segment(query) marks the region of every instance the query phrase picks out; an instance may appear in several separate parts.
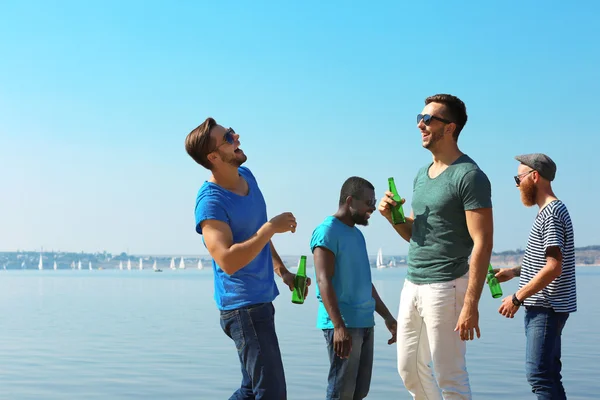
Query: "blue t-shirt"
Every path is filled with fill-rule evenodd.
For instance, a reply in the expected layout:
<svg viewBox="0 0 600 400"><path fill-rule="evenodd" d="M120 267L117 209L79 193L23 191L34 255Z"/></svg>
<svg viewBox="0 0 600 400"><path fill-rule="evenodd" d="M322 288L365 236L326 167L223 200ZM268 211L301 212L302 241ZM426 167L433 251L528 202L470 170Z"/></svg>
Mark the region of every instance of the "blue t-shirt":
<svg viewBox="0 0 600 400"><path fill-rule="evenodd" d="M370 265L364 237L361 231L356 227L351 227L332 216L328 216L313 232L310 246L312 253L316 247L322 247L331 251L335 256L335 269L332 282L337 298L339 309L346 326L350 328L366 328L375 326L374 317L375 301L372 295L372 285ZM322 302L319 289L317 284L316 295L319 303L317 321L317 329L333 329L333 324Z"/></svg>
<svg viewBox="0 0 600 400"><path fill-rule="evenodd" d="M266 204L255 178L248 168L239 166L239 173L248 183L249 191L246 196L241 196L223 188L214 183L206 181L201 187L197 195L195 213L196 231L202 235L201 222L205 220L218 220L227 223L232 231L233 243L244 242L254 235L267 220ZM231 275L226 274L213 259L212 263L214 274L214 297L219 310L230 310L255 304L273 301L279 293L274 278L272 254L268 243L250 263Z"/></svg>

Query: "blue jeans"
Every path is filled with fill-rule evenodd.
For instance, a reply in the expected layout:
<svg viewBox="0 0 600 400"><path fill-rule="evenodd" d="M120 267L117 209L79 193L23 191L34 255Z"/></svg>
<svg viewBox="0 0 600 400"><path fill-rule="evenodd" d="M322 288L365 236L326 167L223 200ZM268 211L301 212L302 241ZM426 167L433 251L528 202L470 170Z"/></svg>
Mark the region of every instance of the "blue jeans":
<svg viewBox="0 0 600 400"><path fill-rule="evenodd" d="M287 400L285 379L283 365L274 323L274 315L275 311L272 303L263 303L233 310L221 311L220 323L223 330L235 343L241 365L242 377L241 387L231 396L230 400Z"/></svg>
<svg viewBox="0 0 600 400"><path fill-rule="evenodd" d="M532 388L532 392L540 399L547 400L557 400L566 399L565 391L561 381L561 334L570 313L559 313L549 308L539 307L527 307L525 314L526 356L526 367L527 379Z"/></svg>
<svg viewBox="0 0 600 400"><path fill-rule="evenodd" d="M345 359L340 358L334 353L333 343L334 329L326 329L323 330L326 341L330 363L327 392L326 397L327 400L357 400L365 398L369 391L371 379L373 360L374 336L374 328L347 328L348 333L352 336L352 349L349 357Z"/></svg>

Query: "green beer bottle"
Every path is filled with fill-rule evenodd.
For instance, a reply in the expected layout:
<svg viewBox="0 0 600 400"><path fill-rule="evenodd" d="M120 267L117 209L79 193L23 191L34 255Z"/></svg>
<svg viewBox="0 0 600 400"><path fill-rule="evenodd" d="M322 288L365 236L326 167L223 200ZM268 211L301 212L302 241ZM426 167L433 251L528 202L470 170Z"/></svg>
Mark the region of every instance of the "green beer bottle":
<svg viewBox="0 0 600 400"><path fill-rule="evenodd" d="M491 292L493 298L498 298L502 296L502 290L500 284L493 271L493 268L491 264L489 264L487 276L487 282L490 288Z"/></svg>
<svg viewBox="0 0 600 400"><path fill-rule="evenodd" d="M392 192L393 196L392 198L397 204L396 206L391 208L391 213L392 221L394 225L404 223L406 222L401 202L401 198L398 193L395 185L394 178L390 177L388 180L389 191Z"/></svg>
<svg viewBox="0 0 600 400"><path fill-rule="evenodd" d="M301 256L297 272L295 276L294 285L294 289L292 295L292 303L299 304L303 304L305 299L305 295L306 281L307 280L306 273L306 256Z"/></svg>

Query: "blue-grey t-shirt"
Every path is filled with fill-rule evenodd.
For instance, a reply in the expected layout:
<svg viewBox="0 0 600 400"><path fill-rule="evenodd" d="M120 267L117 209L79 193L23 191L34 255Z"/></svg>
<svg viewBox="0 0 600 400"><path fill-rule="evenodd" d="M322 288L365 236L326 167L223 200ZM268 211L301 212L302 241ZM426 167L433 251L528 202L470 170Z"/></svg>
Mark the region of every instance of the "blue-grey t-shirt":
<svg viewBox="0 0 600 400"><path fill-rule="evenodd" d="M199 190L196 201L195 213L196 231L202 235L201 223L205 220L219 220L228 224L232 232L234 243L244 242L254 235L267 220L266 204L255 178L248 168L239 166L239 173L248 183L249 191L246 196L241 196L223 188L214 183L206 181ZM213 259L212 263L214 274L214 297L219 310L230 310L255 304L270 302L274 300L279 293L274 278L272 254L268 243L250 263L231 275L226 274Z"/></svg>
<svg viewBox="0 0 600 400"><path fill-rule="evenodd" d="M364 237L361 231L356 227L351 227L332 216L328 216L313 232L310 246L312 253L316 247L322 247L331 251L335 256L335 269L332 282L337 298L339 309L346 326L350 328L366 328L375 326L374 318L375 301L372 295L372 285L370 265ZM319 303L317 319L317 329L333 329L333 324L322 302L318 285L315 291Z"/></svg>

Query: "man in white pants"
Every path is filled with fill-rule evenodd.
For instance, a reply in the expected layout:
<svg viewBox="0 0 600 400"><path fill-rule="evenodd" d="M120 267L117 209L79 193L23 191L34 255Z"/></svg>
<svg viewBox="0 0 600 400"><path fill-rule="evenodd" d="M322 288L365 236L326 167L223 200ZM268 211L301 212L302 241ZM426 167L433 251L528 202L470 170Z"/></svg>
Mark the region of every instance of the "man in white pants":
<svg viewBox="0 0 600 400"><path fill-rule="evenodd" d="M422 145L432 153L434 162L420 169L414 181L411 213L404 224L392 225L390 206L396 205L388 191L381 201L378 209L402 238L409 242L408 269L400 300L397 340L398 346L398 369L405 386L415 399L472 399L465 358L467 341L480 336L478 321L478 305L493 247L493 224L490 182L484 173L471 158L461 152L457 145L457 139L467 120L466 106L456 96L441 94L426 98L423 112L417 116L417 124L422 136Z"/></svg>

